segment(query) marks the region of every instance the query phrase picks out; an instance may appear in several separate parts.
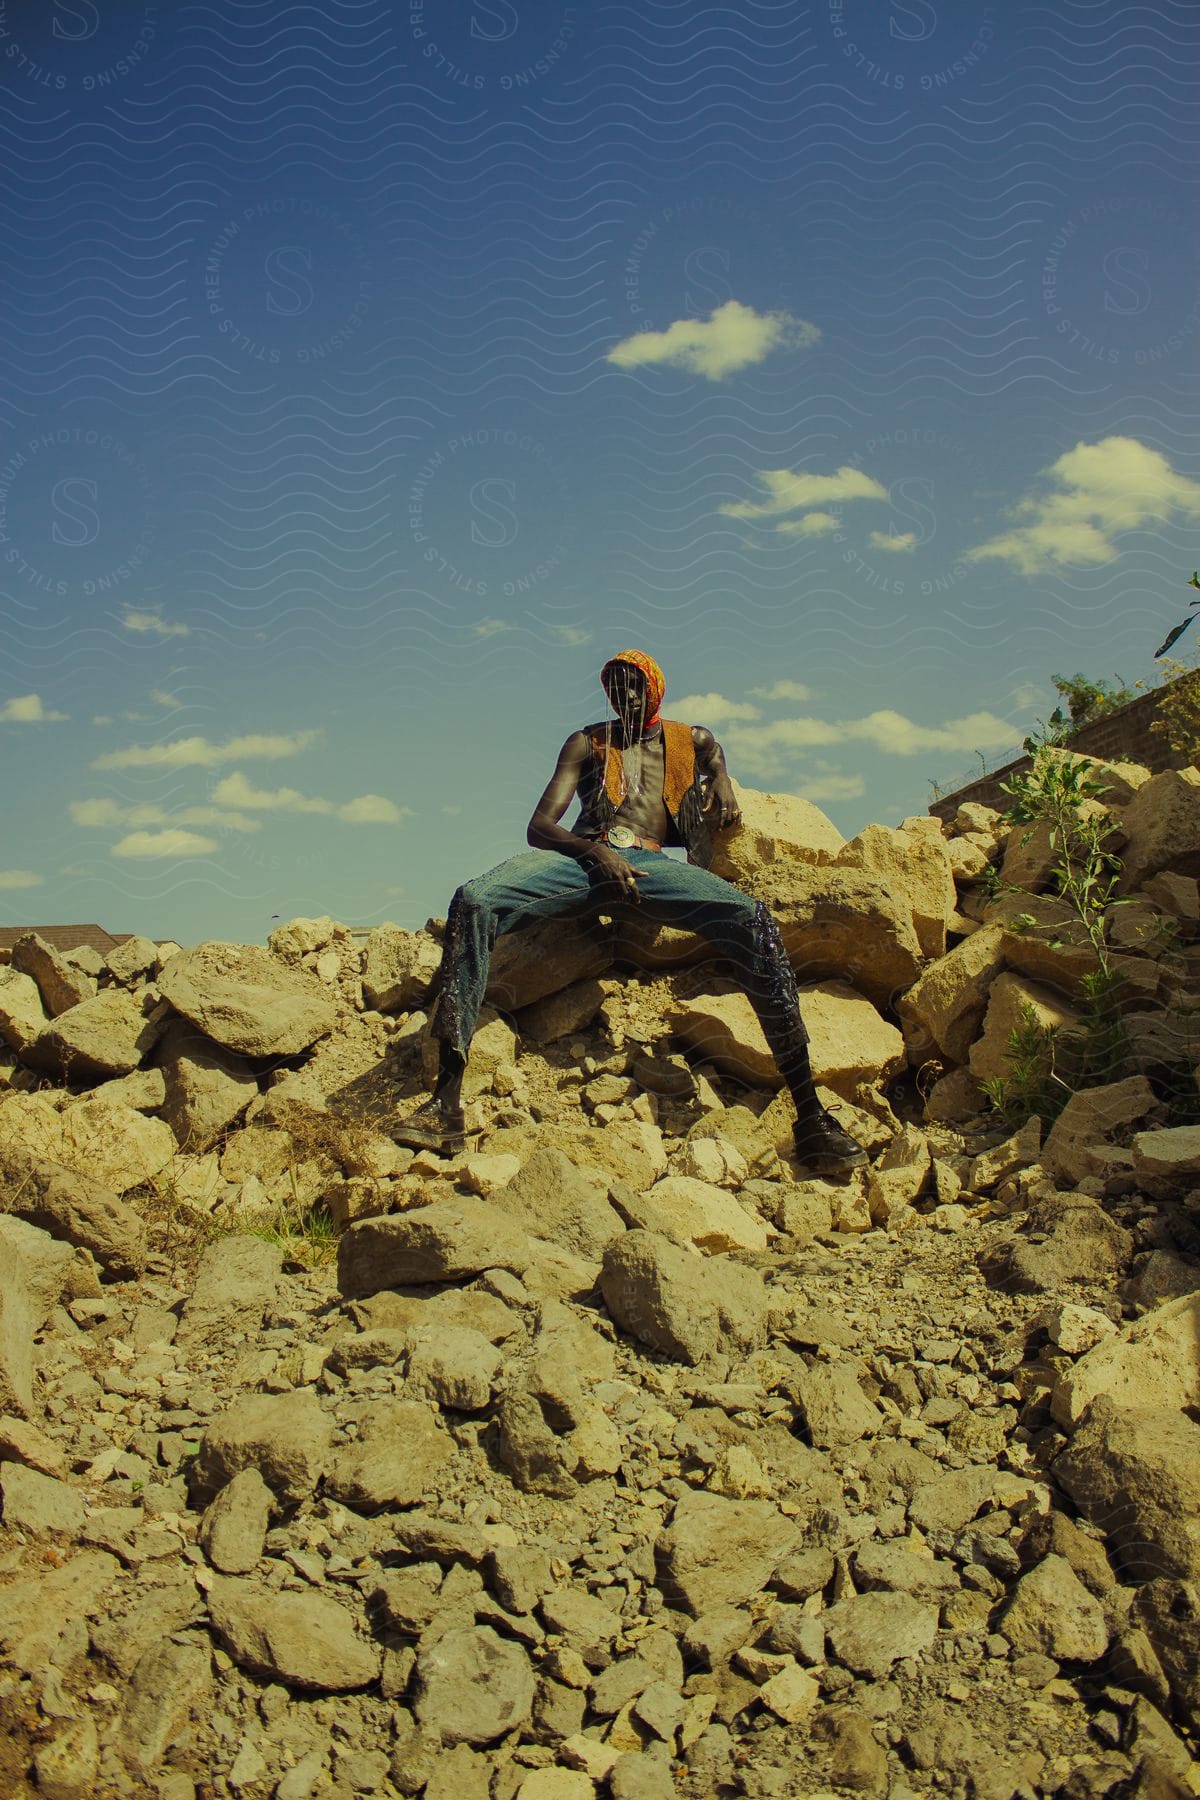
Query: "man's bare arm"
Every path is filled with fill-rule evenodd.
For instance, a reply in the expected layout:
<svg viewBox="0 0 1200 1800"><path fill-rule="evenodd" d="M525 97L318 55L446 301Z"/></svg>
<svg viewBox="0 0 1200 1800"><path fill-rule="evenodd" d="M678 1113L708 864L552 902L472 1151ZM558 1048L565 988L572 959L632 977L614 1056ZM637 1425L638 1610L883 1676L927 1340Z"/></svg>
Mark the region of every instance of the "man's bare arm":
<svg viewBox="0 0 1200 1800"><path fill-rule="evenodd" d="M692 727L692 736L698 764L706 792L704 811L712 823L723 827L738 824L742 818L726 767L722 748L712 733L705 727Z"/></svg>

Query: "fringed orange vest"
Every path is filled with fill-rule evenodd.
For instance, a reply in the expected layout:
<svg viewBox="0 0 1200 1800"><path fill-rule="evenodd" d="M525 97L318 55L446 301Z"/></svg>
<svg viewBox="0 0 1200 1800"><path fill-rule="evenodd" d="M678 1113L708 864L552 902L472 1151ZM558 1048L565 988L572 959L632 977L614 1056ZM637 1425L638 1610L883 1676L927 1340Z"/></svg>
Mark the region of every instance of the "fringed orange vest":
<svg viewBox="0 0 1200 1800"><path fill-rule="evenodd" d="M663 801L681 842L687 847L688 861L707 867L712 855L711 830L702 817L703 792L697 767L691 725L662 718L664 749ZM603 727L589 734L598 773L597 809L603 825L609 823L628 793L618 746L607 743Z"/></svg>

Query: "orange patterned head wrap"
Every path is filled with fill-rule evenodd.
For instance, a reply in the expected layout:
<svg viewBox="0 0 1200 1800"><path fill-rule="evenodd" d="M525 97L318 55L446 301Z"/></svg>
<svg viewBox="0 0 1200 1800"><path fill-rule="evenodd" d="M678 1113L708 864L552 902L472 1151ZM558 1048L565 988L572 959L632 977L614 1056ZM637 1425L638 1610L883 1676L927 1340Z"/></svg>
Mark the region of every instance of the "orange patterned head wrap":
<svg viewBox="0 0 1200 1800"><path fill-rule="evenodd" d="M644 723L645 727L651 727L659 722L659 710L665 691L665 678L659 665L647 654L635 649L627 649L619 652L604 665L600 678L607 694L607 677L614 664L625 663L639 670L647 680L647 711Z"/></svg>

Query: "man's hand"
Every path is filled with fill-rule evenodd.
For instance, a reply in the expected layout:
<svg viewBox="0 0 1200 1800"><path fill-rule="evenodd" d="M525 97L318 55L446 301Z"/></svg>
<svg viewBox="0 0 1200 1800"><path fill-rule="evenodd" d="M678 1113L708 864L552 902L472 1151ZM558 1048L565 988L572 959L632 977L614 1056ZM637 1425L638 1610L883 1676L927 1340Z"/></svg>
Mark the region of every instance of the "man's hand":
<svg viewBox="0 0 1200 1800"><path fill-rule="evenodd" d="M639 901L638 883L647 872L633 867L612 847L603 843L597 843L590 852L587 861L590 869L594 874L598 884L615 887L623 897Z"/></svg>
<svg viewBox="0 0 1200 1800"><path fill-rule="evenodd" d="M734 794L731 779L723 773L716 776L709 785L704 804L703 811L709 823L722 827L740 824L741 812Z"/></svg>

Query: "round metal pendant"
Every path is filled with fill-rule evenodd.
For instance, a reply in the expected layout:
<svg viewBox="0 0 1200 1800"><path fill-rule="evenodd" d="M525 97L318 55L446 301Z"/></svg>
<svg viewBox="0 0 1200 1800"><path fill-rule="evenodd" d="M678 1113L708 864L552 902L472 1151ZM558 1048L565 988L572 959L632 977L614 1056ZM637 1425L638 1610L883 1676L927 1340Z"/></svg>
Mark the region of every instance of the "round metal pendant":
<svg viewBox="0 0 1200 1800"><path fill-rule="evenodd" d="M621 825L616 825L609 828L606 835L609 843L613 846L619 848L626 848L633 847L636 841L636 835L631 828Z"/></svg>

